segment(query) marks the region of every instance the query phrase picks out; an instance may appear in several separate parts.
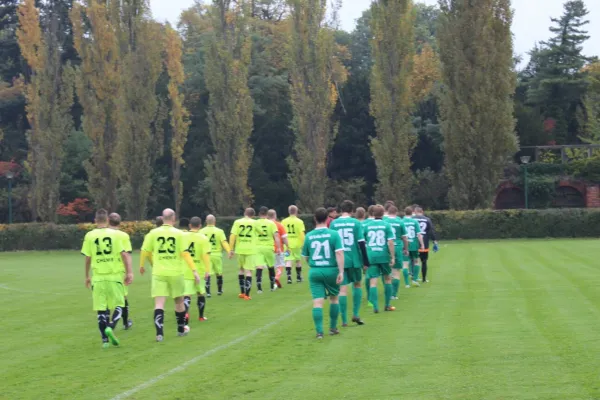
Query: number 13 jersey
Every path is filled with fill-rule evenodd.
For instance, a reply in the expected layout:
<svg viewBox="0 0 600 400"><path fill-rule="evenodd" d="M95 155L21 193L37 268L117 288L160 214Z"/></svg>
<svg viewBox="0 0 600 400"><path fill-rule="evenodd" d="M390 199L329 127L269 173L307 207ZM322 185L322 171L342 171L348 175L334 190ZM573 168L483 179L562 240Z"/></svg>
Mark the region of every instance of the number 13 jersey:
<svg viewBox="0 0 600 400"><path fill-rule="evenodd" d="M103 281L107 281L122 282L124 277L123 271L124 269L121 253L127 251L124 247L119 231L107 228L98 228L86 233L81 251L84 256L91 258L91 266L94 282Z"/></svg>

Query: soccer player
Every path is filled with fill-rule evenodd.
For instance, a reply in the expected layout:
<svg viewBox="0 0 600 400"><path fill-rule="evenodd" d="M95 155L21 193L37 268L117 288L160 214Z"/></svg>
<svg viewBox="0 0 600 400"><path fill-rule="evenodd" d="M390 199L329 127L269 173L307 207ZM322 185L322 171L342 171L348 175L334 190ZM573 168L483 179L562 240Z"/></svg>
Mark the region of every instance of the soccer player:
<svg viewBox="0 0 600 400"><path fill-rule="evenodd" d="M118 321L122 317L124 329L127 330L131 328L133 324L132 320L129 317L128 286L124 286L124 307L117 307L113 315L112 322L113 327L117 325ZM119 229L121 221L120 215L116 213L111 213L109 216L109 227L114 230L121 239L123 248L129 255L131 265L131 259L132 247L129 235ZM125 264L122 272L126 273Z"/></svg>
<svg viewBox="0 0 600 400"><path fill-rule="evenodd" d="M363 230L367 223L374 219L373 214L373 210L374 212L375 205L370 205L367 209L366 213L367 215L367 219L363 219L362 224L363 222ZM369 299L370 285L370 280L366 273L365 274L365 279L364 283L365 287L365 293L367 297L367 301ZM372 306L372 305L369 301L369 305Z"/></svg>
<svg viewBox="0 0 600 400"><path fill-rule="evenodd" d="M218 294L220 297L223 293L223 259L222 254L223 250L228 253L231 251L225 233L222 229L216 227L216 218L212 215L208 215L206 218L206 226L199 231L207 237L211 245L210 260L211 264L210 268L211 274L216 273ZM207 297L211 297L211 277L209 275L205 282Z"/></svg>
<svg viewBox="0 0 600 400"><path fill-rule="evenodd" d="M150 231L146 236L143 243L140 262L140 274L145 274L145 261L150 258L152 262L152 280L151 295L154 299L155 304L154 315L154 322L156 330L156 342L162 342L164 338L163 326L164 318L164 308L167 297L173 298L175 302L175 308L178 336L185 336L185 307L184 302L185 280L182 265L184 261L193 272L196 284L200 284L200 278L191 255L185 246L184 232L174 227L176 220L175 212L171 209L165 209L162 215L163 225Z"/></svg>
<svg viewBox="0 0 600 400"><path fill-rule="evenodd" d="M209 240L204 234L200 232L201 226L201 219L198 217L193 217L189 223L189 231L184 234L184 247L191 256L198 271L203 271L206 279L210 276L210 267L211 263L210 258L211 246ZM205 313L206 299L205 295L206 291L205 286L202 282L196 283L194 275L191 269L184 265L184 287L185 325L188 326L189 322L189 310L191 303L191 298L197 294L197 304L199 312L199 321L206 321Z"/></svg>
<svg viewBox="0 0 600 400"><path fill-rule="evenodd" d="M278 234L280 241L280 247L275 246L275 268L276 268L274 285L272 285L272 290L282 287L280 280L283 268L285 267L285 257L284 250L289 252L289 245L287 237L287 232L284 226L277 219L277 214L275 210L271 209L272 210L268 210L267 217L270 220L274 222L277 227ZM271 276L271 270L270 273Z"/></svg>
<svg viewBox="0 0 600 400"><path fill-rule="evenodd" d="M362 207L358 207L355 212L355 218L364 225L363 221L364 222L366 218L366 210Z"/></svg>
<svg viewBox="0 0 600 400"><path fill-rule="evenodd" d="M304 242L305 234L305 226L303 221L298 216L298 209L295 205L291 205L288 209L289 217L283 220L282 223L287 230L290 255L286 257L287 284L292 284L292 265L295 264L297 279L297 283L302 283L302 274L301 251Z"/></svg>
<svg viewBox="0 0 600 400"><path fill-rule="evenodd" d="M267 267L269 274L271 292L275 284L275 249L281 247L281 244L278 232L277 225L272 221L267 218L268 208L262 206L259 210L259 219L255 223L257 234L256 276L257 284L257 293L262 293L262 280L263 270Z"/></svg>
<svg viewBox="0 0 600 400"><path fill-rule="evenodd" d="M385 311L394 311L396 308L391 306L392 289L391 268L395 263L395 238L392 228L388 222L383 220L384 210L384 206L378 205L373 208L373 213L374 219L367 222L364 228L369 262L369 267L367 271L367 275L370 284L369 293L369 301L373 306L375 314L379 312L378 301L378 288L377 290L378 278L384 276L385 300Z"/></svg>
<svg viewBox="0 0 600 400"><path fill-rule="evenodd" d="M330 227L331 223L337 218L338 218L338 213L336 208L334 207L329 207L327 210L328 214L327 225L327 227Z"/></svg>
<svg viewBox="0 0 600 400"><path fill-rule="evenodd" d="M392 206L396 206L395 205L394 201L389 200L384 203L384 219L388 217L389 215L389 210Z"/></svg>
<svg viewBox="0 0 600 400"><path fill-rule="evenodd" d="M122 238L115 229L108 229L108 214L106 210L101 209L96 212L95 218L96 228L85 235L81 251L85 258L85 286L92 289L93 310L97 312L97 320L102 339L103 348L109 347L109 339L113 345L118 346L120 342L115 335L109 321L110 316L108 310L125 306L123 282L128 286L133 280L133 276L131 264L131 257L123 247ZM123 265L125 265L125 281L123 275ZM90 269L93 275L90 276Z"/></svg>
<svg viewBox="0 0 600 400"><path fill-rule="evenodd" d="M404 276L405 285L409 285L409 273L408 266L403 263L403 257L408 255L408 234L402 219L398 217L398 210L396 206L390 206L388 209L388 217L386 220L391 226L395 236L395 246L396 262L392 268L392 299L399 299L397 297L400 284L400 271L401 269Z"/></svg>
<svg viewBox="0 0 600 400"><path fill-rule="evenodd" d="M154 222L156 226L157 227L161 227L163 225L163 221L162 216L157 216L154 221Z"/></svg>
<svg viewBox="0 0 600 400"><path fill-rule="evenodd" d="M344 250L344 279L340 290L339 299L343 328L348 325L347 311L348 313L347 301L348 285L353 284L353 311L352 322L362 325L365 325L359 316L360 306L362 298L362 289L361 287L363 267L367 268L369 264L362 225L361 222L351 216L354 211L354 205L351 201L347 200L341 203L342 215L331 223L330 229L337 231L342 239Z"/></svg>
<svg viewBox="0 0 600 400"><path fill-rule="evenodd" d="M412 219L413 211L412 207L406 207L405 212L405 216L402 220L407 230L408 246L409 253L404 262L406 267L412 262L412 267L410 272L413 286L420 286L418 279L420 271L419 252L420 249L424 249L423 235L418 221L413 218ZM408 284L406 288L410 287Z"/></svg>
<svg viewBox="0 0 600 400"><path fill-rule="evenodd" d="M434 252L437 251L438 242L436 236L434 227L431 219L425 216L422 207L418 207L414 209L415 213L414 219L419 223L420 229L423 235L424 248L420 251L419 255L422 265L422 280L424 283L428 283L427 277L428 269L428 260L430 244L431 239L434 243Z"/></svg>
<svg viewBox="0 0 600 400"><path fill-rule="evenodd" d="M256 221L254 220L255 212L254 208L247 208L244 213L244 217L235 221L231 230L230 239L230 259L236 253L240 270L238 275L240 290L239 298L246 300L251 300L250 296L252 284L252 275L256 268L257 240L257 236Z"/></svg>
<svg viewBox="0 0 600 400"><path fill-rule="evenodd" d="M330 335L338 335L337 322L339 314L339 301L338 296L344 276L344 248L339 234L335 231L327 228L326 223L328 214L326 208L318 208L314 214L316 229L307 234L301 253L310 266L309 275L310 288L313 301L313 308L312 313L318 339L323 339L323 305L326 297L330 298Z"/></svg>

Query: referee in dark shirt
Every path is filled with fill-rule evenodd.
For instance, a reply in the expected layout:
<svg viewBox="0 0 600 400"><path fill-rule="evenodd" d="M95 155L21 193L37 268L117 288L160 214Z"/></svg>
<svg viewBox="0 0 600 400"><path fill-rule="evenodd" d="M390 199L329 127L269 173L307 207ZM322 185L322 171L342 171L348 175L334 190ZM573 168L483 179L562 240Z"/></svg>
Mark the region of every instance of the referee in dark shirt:
<svg viewBox="0 0 600 400"><path fill-rule="evenodd" d="M415 214L413 219L417 220L423 233L424 246L424 250L420 251L420 258L422 262L422 277L424 283L429 282L427 279L428 265L428 258L430 246L430 241L433 241L435 245L437 245L437 241L434 228L431 219L425 216L424 216L422 207L415 207Z"/></svg>

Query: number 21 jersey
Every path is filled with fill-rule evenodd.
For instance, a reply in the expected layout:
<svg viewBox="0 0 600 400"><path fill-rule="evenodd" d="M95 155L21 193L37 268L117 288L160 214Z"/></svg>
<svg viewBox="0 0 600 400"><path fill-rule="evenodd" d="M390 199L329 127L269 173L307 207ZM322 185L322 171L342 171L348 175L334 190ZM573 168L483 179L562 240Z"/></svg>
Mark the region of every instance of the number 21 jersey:
<svg viewBox="0 0 600 400"><path fill-rule="evenodd" d="M306 235L302 251L302 256L308 257L308 263L311 268L337 268L336 252L343 249L342 241L337 231L326 228L317 228Z"/></svg>

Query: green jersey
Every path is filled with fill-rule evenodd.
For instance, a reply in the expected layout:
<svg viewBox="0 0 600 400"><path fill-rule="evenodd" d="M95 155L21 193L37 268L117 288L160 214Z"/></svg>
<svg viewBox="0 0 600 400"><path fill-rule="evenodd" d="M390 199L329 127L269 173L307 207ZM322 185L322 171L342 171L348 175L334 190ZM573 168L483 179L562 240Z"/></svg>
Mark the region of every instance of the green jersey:
<svg viewBox="0 0 600 400"><path fill-rule="evenodd" d="M390 224L386 221L379 219L373 219L368 221L365 227L365 233L367 252L370 264L388 264L391 260L391 256L389 250L388 242L396 240L395 239L394 233Z"/></svg>
<svg viewBox="0 0 600 400"><path fill-rule="evenodd" d="M203 254L210 254L211 250L211 245L208 238L202 233L199 231L197 232L184 232L183 238L184 240L184 248L186 252L190 253L196 267L196 269L200 274L206 270L203 259ZM188 266L184 260L182 265L185 279L194 279L193 271Z"/></svg>
<svg viewBox="0 0 600 400"><path fill-rule="evenodd" d="M308 258L308 265L312 268L338 268L336 257L336 252L345 250L344 249L341 238L337 231L327 228L316 228L316 229L307 234L304 243L301 255Z"/></svg>
<svg viewBox="0 0 600 400"><path fill-rule="evenodd" d="M162 276L177 276L183 273L182 266L183 262L182 254L185 249L184 244L184 232L171 226L166 224L150 231L146 236L142 247L142 251L152 253L153 275Z"/></svg>
<svg viewBox="0 0 600 400"><path fill-rule="evenodd" d="M403 237L407 237L408 233L402 219L396 216L397 217L388 217L385 221L389 223L395 236L395 246L399 248L399 249L403 249L404 245Z"/></svg>
<svg viewBox="0 0 600 400"><path fill-rule="evenodd" d="M273 221L263 218L255 221L255 224L258 235L257 238L257 246L261 248L265 248L274 249L275 245L275 240L274 238L278 230L276 225Z"/></svg>
<svg viewBox="0 0 600 400"><path fill-rule="evenodd" d="M211 257L217 256L218 257L222 257L222 253L223 249L222 243L227 240L226 236L223 230L214 226L209 225L200 230L200 233L204 234L208 239L210 243L211 247Z"/></svg>
<svg viewBox="0 0 600 400"><path fill-rule="evenodd" d="M358 242L365 242L362 223L355 218L343 216L332 221L330 225L329 229L337 231L341 237L344 248L345 268L363 268L363 262Z"/></svg>
<svg viewBox="0 0 600 400"><path fill-rule="evenodd" d="M420 244L417 236L422 234L419 222L412 218L407 216L403 218L403 222L406 228L407 232L407 236L409 244L408 251L418 251L420 248Z"/></svg>
<svg viewBox="0 0 600 400"><path fill-rule="evenodd" d="M256 220L245 217L235 221L231 231L231 235L236 235L235 249L235 253L242 255L251 255L256 254L257 238Z"/></svg>
<svg viewBox="0 0 600 400"><path fill-rule="evenodd" d="M124 265L120 254L127 251L123 245L123 238L117 230L106 228L98 228L86 233L81 251L84 256L91 258L91 268L94 282L103 281L111 281L122 282L124 277Z"/></svg>
<svg viewBox="0 0 600 400"><path fill-rule="evenodd" d="M304 223L301 219L296 216L290 216L281 222L284 226L287 231L288 236L289 249L299 249L303 247L302 241L305 233L305 227Z"/></svg>

